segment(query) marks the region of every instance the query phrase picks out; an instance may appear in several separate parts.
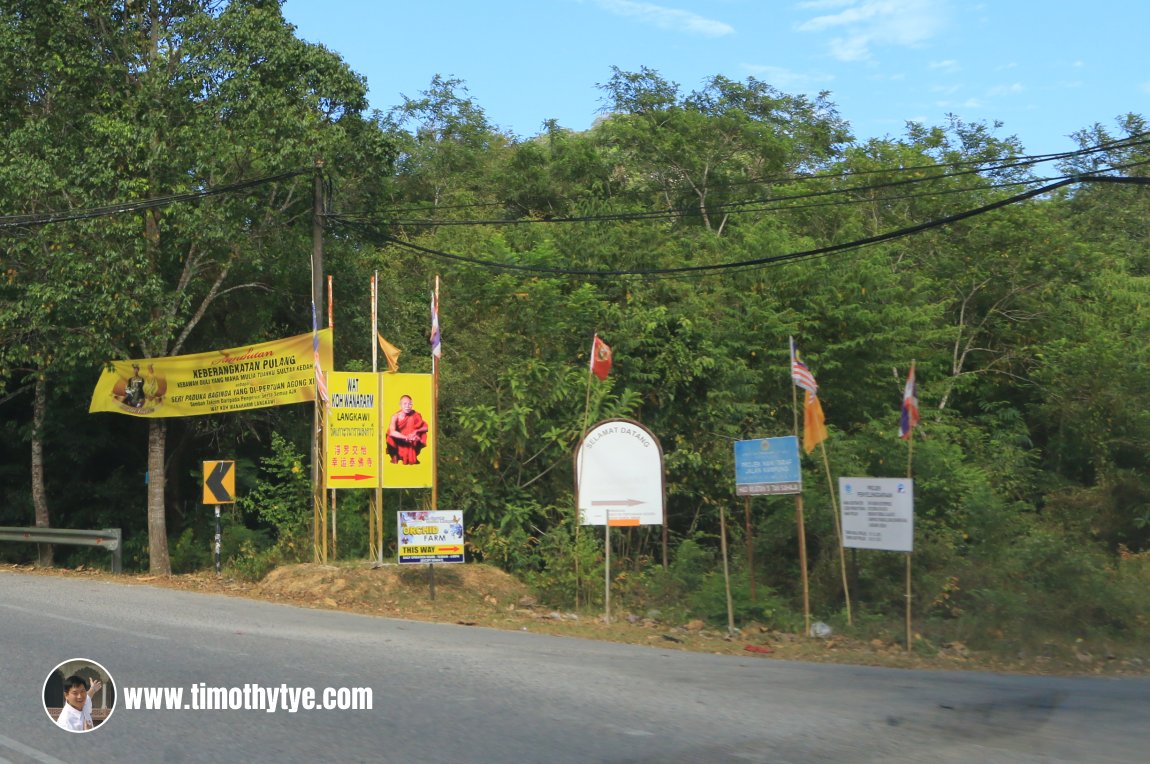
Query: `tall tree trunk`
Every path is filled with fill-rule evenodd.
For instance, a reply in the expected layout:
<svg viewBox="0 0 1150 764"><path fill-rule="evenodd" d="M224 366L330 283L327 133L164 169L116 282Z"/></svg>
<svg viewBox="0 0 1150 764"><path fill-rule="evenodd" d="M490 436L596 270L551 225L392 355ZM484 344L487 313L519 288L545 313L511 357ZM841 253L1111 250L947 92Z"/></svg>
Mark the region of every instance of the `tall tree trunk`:
<svg viewBox="0 0 1150 764"><path fill-rule="evenodd" d="M148 438L148 497L147 506L149 541L149 572L155 575L170 575L170 562L166 529L165 506L165 459L166 423L161 420L151 419L149 423Z"/></svg>
<svg viewBox="0 0 1150 764"><path fill-rule="evenodd" d="M31 443L31 488L36 527L50 527L50 522L44 477L43 440L43 429L46 411L47 383L44 375L38 374L34 386L33 424ZM39 565L47 567L53 566L54 548L51 544L39 544Z"/></svg>

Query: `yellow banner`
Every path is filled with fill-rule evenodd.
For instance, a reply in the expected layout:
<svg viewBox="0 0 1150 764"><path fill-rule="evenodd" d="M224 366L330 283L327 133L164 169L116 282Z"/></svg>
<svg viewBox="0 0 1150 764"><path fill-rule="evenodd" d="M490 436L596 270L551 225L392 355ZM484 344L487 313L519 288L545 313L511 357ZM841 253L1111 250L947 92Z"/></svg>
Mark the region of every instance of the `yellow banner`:
<svg viewBox="0 0 1150 764"><path fill-rule="evenodd" d="M382 413L381 421L384 429L384 443L382 488L426 488L432 486L433 479L432 468L437 434L433 420L434 407L432 376L428 374L383 374Z"/></svg>
<svg viewBox="0 0 1150 764"><path fill-rule="evenodd" d="M326 472L326 488L380 488L380 453L381 449L379 404L380 374L369 372L333 372L328 374L329 403Z"/></svg>
<svg viewBox="0 0 1150 764"><path fill-rule="evenodd" d="M308 334L232 349L180 356L112 362L111 368L103 371L92 396L89 412L112 412L148 418L195 416L315 401L315 377L313 363L313 334ZM323 371L330 371L332 364L332 329L318 331L320 364Z"/></svg>

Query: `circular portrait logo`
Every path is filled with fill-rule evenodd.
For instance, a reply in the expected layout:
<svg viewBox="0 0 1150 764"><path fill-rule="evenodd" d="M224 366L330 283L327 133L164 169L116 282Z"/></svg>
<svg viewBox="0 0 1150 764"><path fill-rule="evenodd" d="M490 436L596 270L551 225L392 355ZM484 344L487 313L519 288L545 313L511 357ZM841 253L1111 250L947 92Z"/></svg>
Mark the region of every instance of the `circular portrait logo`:
<svg viewBox="0 0 1150 764"><path fill-rule="evenodd" d="M114 711L116 696L115 684L109 672L98 662L84 658L75 658L60 663L48 673L43 687L42 700L46 712L52 723L67 731L80 733L89 732L103 725Z"/></svg>

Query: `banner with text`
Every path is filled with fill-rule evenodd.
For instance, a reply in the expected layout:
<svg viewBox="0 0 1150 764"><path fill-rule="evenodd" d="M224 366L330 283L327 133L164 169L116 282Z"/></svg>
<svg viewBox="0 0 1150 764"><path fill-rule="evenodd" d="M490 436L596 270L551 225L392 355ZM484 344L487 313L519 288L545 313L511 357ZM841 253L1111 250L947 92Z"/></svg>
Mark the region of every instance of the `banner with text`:
<svg viewBox="0 0 1150 764"><path fill-rule="evenodd" d="M327 475L326 488L376 488L380 486L380 432L379 395L381 374L370 372L345 372L333 371L328 374L329 404L326 471Z"/></svg>
<svg viewBox="0 0 1150 764"><path fill-rule="evenodd" d="M92 396L88 412L110 412L148 418L186 417L315 401L315 379L313 363L312 333L287 338L231 349L187 355L113 362L101 374ZM323 369L330 369L332 360L332 329L318 331L320 361Z"/></svg>

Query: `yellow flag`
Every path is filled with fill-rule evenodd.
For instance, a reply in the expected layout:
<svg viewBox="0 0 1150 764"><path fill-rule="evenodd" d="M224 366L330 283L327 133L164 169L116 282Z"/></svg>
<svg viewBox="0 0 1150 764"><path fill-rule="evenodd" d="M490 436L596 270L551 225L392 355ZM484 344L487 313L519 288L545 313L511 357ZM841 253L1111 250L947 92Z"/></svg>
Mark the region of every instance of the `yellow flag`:
<svg viewBox="0 0 1150 764"><path fill-rule="evenodd" d="M828 434L820 401L815 393L807 391L804 401L804 419L803 444L805 452L810 454L818 444L827 438Z"/></svg>
<svg viewBox="0 0 1150 764"><path fill-rule="evenodd" d="M377 337L382 350L387 360L390 373L398 373L398 361L401 350L390 343L379 334L377 332Z"/></svg>

